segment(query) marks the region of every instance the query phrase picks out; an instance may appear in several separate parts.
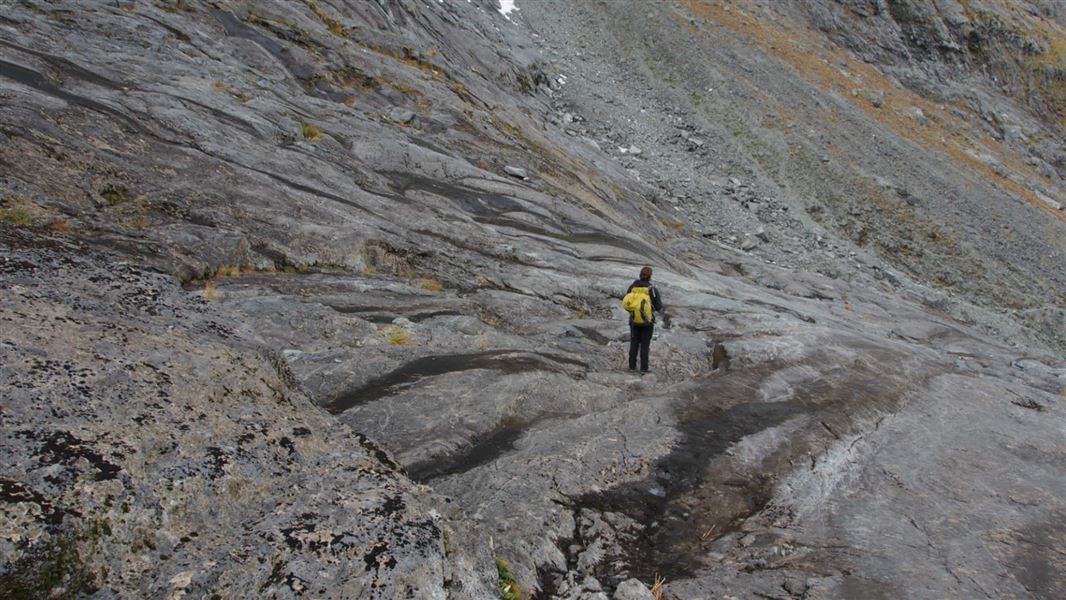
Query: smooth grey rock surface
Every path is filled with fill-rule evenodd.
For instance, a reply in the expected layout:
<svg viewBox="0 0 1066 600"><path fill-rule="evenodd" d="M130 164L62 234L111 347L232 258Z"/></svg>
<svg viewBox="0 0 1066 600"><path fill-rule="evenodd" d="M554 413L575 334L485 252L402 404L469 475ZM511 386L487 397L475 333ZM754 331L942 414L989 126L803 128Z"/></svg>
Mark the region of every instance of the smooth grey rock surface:
<svg viewBox="0 0 1066 600"><path fill-rule="evenodd" d="M666 597L1063 597L1063 488L1063 221L1032 198L1062 199L1061 136L1048 111L990 83L980 65L958 60L962 30L1014 44L1006 32L978 30L951 1L938 14L914 3L799 2L767 3L525 2L506 19L490 1L319 2L124 3L22 2L0 12L0 450L0 595L42 597L499 598L497 559L504 559L526 597L611 598L666 577ZM650 375L629 373L622 294L642 264L652 265L672 322L656 326ZM1032 57L1060 31L1063 15L1027 2L1048 24L1030 36ZM862 50L863 38L891 44L884 51Z"/></svg>

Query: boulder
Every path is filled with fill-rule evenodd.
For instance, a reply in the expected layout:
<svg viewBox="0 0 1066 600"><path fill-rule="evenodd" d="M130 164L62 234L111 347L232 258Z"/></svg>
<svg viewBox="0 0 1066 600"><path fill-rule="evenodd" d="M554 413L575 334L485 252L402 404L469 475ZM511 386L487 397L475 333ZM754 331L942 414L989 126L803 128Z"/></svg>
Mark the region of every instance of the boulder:
<svg viewBox="0 0 1066 600"><path fill-rule="evenodd" d="M528 174L526 170L522 168L508 165L504 167L505 173L513 177L525 180L528 179Z"/></svg>
<svg viewBox="0 0 1066 600"><path fill-rule="evenodd" d="M651 592L642 582L635 578L631 578L619 584L613 596L613 600L655 600Z"/></svg>

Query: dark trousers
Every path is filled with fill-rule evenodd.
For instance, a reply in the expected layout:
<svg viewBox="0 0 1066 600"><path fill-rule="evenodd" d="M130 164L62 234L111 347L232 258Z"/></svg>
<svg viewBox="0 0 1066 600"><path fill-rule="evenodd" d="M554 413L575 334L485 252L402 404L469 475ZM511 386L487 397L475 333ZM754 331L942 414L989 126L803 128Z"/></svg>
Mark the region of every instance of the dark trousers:
<svg viewBox="0 0 1066 600"><path fill-rule="evenodd" d="M630 323L631 339L630 338L629 360L629 370L636 370L638 351L640 358L640 365L641 371L648 371L649 349L654 327L653 325L639 326Z"/></svg>

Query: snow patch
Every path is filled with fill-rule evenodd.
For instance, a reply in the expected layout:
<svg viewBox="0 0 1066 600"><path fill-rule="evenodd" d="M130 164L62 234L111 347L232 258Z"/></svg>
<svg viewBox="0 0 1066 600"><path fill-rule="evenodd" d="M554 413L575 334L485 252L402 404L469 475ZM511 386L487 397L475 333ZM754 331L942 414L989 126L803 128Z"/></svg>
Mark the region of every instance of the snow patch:
<svg viewBox="0 0 1066 600"><path fill-rule="evenodd" d="M499 0L500 4L500 8L499 9L500 13L508 19L510 19L509 14L513 11L517 9L515 4L516 0Z"/></svg>

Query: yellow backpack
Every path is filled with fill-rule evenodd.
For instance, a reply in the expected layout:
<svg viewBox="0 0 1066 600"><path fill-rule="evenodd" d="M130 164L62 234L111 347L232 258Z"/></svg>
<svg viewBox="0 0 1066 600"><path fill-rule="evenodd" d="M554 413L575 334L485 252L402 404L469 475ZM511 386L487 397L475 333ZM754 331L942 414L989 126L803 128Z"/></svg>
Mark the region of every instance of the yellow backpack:
<svg viewBox="0 0 1066 600"><path fill-rule="evenodd" d="M631 316L633 323L637 325L646 325L652 323L653 319L651 297L647 287L635 287L626 294L622 300L623 307Z"/></svg>

